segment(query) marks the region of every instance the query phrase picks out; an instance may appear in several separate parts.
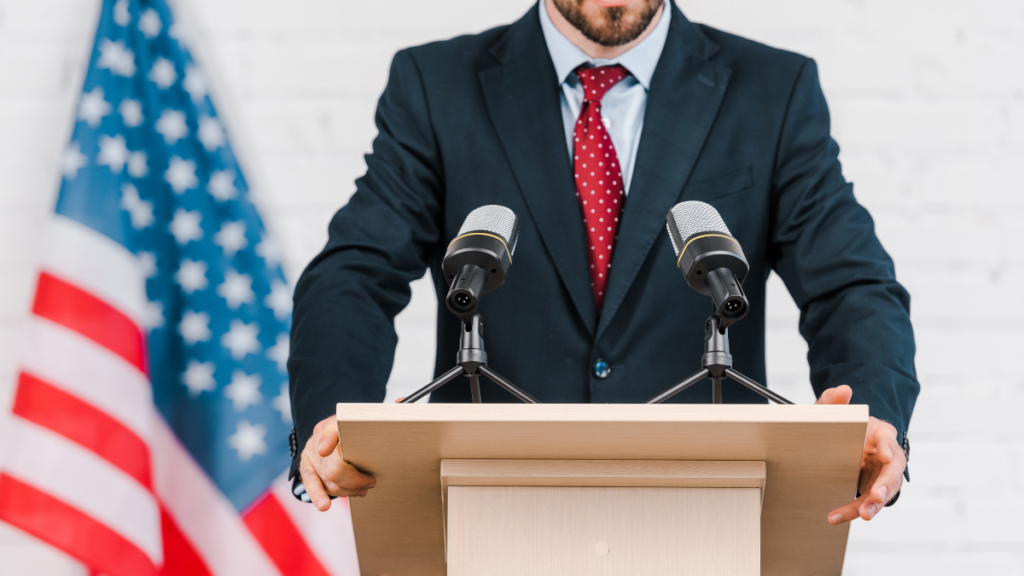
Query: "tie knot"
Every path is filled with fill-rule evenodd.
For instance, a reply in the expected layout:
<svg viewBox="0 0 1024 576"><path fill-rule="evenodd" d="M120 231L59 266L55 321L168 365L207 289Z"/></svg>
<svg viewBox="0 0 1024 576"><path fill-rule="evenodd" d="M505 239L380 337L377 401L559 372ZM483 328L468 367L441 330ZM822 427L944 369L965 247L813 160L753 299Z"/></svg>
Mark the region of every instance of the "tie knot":
<svg viewBox="0 0 1024 576"><path fill-rule="evenodd" d="M630 75L629 71L621 65L607 66L587 68L581 67L576 69L576 74L584 89L584 100L600 102L607 91L619 82Z"/></svg>

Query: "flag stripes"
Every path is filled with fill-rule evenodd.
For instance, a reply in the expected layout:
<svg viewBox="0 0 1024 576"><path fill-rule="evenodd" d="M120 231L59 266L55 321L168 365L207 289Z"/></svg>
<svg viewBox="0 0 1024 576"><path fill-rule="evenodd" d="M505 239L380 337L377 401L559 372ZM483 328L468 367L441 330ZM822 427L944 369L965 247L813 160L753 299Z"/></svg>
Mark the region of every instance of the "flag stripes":
<svg viewBox="0 0 1024 576"><path fill-rule="evenodd" d="M152 436L152 391L147 377L120 357L77 333L43 318L30 315L26 332L26 346L23 356L24 371L31 374L93 406L118 421L142 439L147 440Z"/></svg>
<svg viewBox="0 0 1024 576"><path fill-rule="evenodd" d="M90 515L55 498L50 494L36 488L30 483L20 481L6 474L0 474L0 519L35 536L75 557L95 570L108 576L149 576L158 574L157 567L150 558L131 542Z"/></svg>
<svg viewBox="0 0 1024 576"><path fill-rule="evenodd" d="M330 576L308 545L302 535L285 512L281 504L273 493L268 493L243 515L245 523L263 547L282 574L300 574L308 576Z"/></svg>
<svg viewBox="0 0 1024 576"><path fill-rule="evenodd" d="M14 415L8 422L9 437L12 441L5 456L3 474L28 483L55 498L86 513L118 534L148 556L156 566L163 560L159 528L159 507L152 493L146 488L102 458L59 435Z"/></svg>
<svg viewBox="0 0 1024 576"><path fill-rule="evenodd" d="M139 258L124 247L88 226L60 214L54 214L45 232L47 241L41 256L41 268L56 277L71 281L77 286L119 310L141 327L145 306L145 299L137 287L145 282L145 276L139 265ZM76 247L72 251L67 247Z"/></svg>
<svg viewBox="0 0 1024 576"><path fill-rule="evenodd" d="M146 488L151 488L152 483L149 452L147 444L121 423L82 400L27 373L19 375L17 392L12 412L24 419L46 428L91 451L133 478Z"/></svg>
<svg viewBox="0 0 1024 576"><path fill-rule="evenodd" d="M213 576L208 567L171 517L164 510L161 516L165 563L161 571L161 576Z"/></svg>
<svg viewBox="0 0 1024 576"><path fill-rule="evenodd" d="M180 529L182 535L215 575L265 576L282 576L231 504L212 482L178 440L163 418L155 417L151 447L156 492L166 512ZM285 574L283 576L301 576Z"/></svg>
<svg viewBox="0 0 1024 576"><path fill-rule="evenodd" d="M120 356L145 373L145 355L143 343L143 333L135 322L116 308L80 288L43 271L39 276L32 313L62 325L84 336Z"/></svg>

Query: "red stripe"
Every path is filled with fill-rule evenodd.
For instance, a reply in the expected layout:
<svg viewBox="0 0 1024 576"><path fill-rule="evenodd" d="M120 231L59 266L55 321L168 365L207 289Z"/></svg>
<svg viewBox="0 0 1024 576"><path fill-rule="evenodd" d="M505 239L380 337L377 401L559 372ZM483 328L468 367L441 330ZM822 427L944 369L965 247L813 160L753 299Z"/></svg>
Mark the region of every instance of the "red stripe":
<svg viewBox="0 0 1024 576"><path fill-rule="evenodd" d="M210 576L211 572L204 562L170 516L162 508L161 515L163 544L165 564L160 574L166 576Z"/></svg>
<svg viewBox="0 0 1024 576"><path fill-rule="evenodd" d="M24 372L19 375L17 392L12 411L23 418L55 432L93 452L134 478L145 487L151 488L151 462L148 445L131 430L104 412L68 393L41 380L33 375Z"/></svg>
<svg viewBox="0 0 1024 576"><path fill-rule="evenodd" d="M145 358L143 332L135 322L116 308L87 292L47 273L40 273L33 309L33 313L77 332L110 350L141 370L145 373Z"/></svg>
<svg viewBox="0 0 1024 576"><path fill-rule="evenodd" d="M139 549L103 524L75 508L9 476L0 474L0 519L27 532L75 557L95 571L110 576L135 576L156 575L158 571L148 556Z"/></svg>
<svg viewBox="0 0 1024 576"><path fill-rule="evenodd" d="M244 522L271 559L284 576L330 576L311 549L276 497L268 492L263 499L249 509L243 516Z"/></svg>

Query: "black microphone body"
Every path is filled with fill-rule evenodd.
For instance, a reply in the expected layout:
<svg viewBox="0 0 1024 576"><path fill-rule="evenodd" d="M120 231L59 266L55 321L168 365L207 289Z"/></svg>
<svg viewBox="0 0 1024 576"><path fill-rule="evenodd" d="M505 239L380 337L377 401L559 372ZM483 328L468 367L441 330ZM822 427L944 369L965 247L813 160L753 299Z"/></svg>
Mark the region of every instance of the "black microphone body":
<svg viewBox="0 0 1024 576"><path fill-rule="evenodd" d="M715 209L706 203L695 201L678 203L667 215L667 228L677 256L677 265L691 288L700 293L711 296L715 313L721 320L720 329L724 331L727 327L745 317L749 309L749 303L742 289L742 283L749 270L749 265L737 240L733 237Z"/></svg>
<svg viewBox="0 0 1024 576"><path fill-rule="evenodd" d="M510 209L500 206L491 205L478 208L468 215L456 238L450 243L442 263L442 269L450 286L446 301L447 308L468 325L476 312L480 296L495 290L503 284L507 276L518 237L519 228L518 219Z"/></svg>

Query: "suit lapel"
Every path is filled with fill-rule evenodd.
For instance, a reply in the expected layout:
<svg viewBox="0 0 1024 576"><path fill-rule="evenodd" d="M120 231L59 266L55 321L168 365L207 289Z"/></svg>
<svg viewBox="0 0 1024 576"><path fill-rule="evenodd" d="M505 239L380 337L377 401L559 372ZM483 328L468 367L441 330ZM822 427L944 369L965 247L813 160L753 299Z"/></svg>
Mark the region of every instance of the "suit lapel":
<svg viewBox="0 0 1024 576"><path fill-rule="evenodd" d="M659 234L665 230L665 215L677 201L698 157L718 111L731 75L731 70L708 60L718 48L708 39L672 5L673 12L668 37L651 82L641 137L631 183L614 252L608 290L596 335L599 339L616 313Z"/></svg>
<svg viewBox="0 0 1024 576"><path fill-rule="evenodd" d="M500 64L480 72L479 77L490 116L536 227L577 310L592 335L596 329L597 315L590 281L582 217L575 196L575 188L561 115L558 81L544 40L536 5L524 17L512 25L503 39L491 51Z"/></svg>

